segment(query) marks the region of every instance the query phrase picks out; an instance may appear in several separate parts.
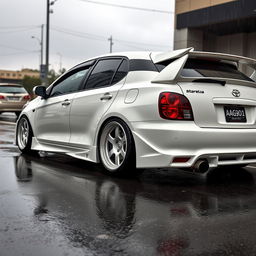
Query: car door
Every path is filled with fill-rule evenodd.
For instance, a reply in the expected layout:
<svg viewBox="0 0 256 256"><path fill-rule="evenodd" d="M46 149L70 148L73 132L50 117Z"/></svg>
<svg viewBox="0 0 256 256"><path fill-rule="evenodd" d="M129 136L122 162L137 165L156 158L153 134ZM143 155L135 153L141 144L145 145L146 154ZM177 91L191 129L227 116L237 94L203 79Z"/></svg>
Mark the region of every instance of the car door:
<svg viewBox="0 0 256 256"><path fill-rule="evenodd" d="M35 129L34 133L38 140L42 142L46 142L51 143L55 142L62 143L68 143L70 138L70 122L69 117L70 109L72 102L74 96L76 92L82 89L83 82L91 66L87 66L85 67L79 68L71 71L62 78L55 83L49 91L49 95L46 99L42 99L39 106L36 110Z"/></svg>
<svg viewBox="0 0 256 256"><path fill-rule="evenodd" d="M85 90L76 94L73 100L70 115L70 122L71 132L70 143L83 146L89 149L93 142L96 129L99 122L104 114L111 105L119 90L124 83L128 70L128 60L120 58L113 58L109 59L99 59L87 80L85 87Z"/></svg>

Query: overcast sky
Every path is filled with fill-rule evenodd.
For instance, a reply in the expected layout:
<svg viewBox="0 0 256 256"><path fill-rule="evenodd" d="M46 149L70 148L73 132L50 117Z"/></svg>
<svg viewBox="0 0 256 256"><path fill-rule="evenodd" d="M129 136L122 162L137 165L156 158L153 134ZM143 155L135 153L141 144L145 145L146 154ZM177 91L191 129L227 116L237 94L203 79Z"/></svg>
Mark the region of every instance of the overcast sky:
<svg viewBox="0 0 256 256"><path fill-rule="evenodd" d="M170 14L166 13L148 12L114 7L89 3L82 0L59 0L52 6L53 12L51 15L50 48L50 68L59 69L61 60L62 67L69 68L78 63L85 60L90 57L104 54L109 52L109 41L107 40L112 34L114 43L113 48L114 52L126 51L147 50L165 51L172 50L173 46L174 8L174 0L96 0L99 2L103 2L136 7L162 10L173 12ZM46 0L0 0L0 69L5 69L18 70L22 68L38 68L39 64L39 42L30 36L34 36L40 38L40 25L45 24L46 16Z"/></svg>

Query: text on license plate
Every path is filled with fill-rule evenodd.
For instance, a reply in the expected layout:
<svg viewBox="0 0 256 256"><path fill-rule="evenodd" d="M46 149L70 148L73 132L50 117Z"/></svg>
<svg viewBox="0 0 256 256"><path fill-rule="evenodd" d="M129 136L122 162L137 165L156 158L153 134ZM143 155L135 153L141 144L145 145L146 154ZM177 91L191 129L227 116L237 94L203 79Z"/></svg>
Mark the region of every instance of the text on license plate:
<svg viewBox="0 0 256 256"><path fill-rule="evenodd" d="M13 101L19 101L20 98L18 97L13 96L9 96L8 99L8 100Z"/></svg>
<svg viewBox="0 0 256 256"><path fill-rule="evenodd" d="M245 109L244 107L236 106L224 106L224 110L226 121L227 122L247 122Z"/></svg>

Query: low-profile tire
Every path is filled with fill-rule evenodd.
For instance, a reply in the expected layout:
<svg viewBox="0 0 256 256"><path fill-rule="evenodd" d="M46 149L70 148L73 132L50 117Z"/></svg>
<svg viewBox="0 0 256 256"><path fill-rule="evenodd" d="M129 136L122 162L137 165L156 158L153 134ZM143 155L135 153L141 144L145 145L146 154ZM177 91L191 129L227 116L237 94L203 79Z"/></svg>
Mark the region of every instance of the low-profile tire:
<svg viewBox="0 0 256 256"><path fill-rule="evenodd" d="M134 141L130 130L126 123L120 119L114 118L105 123L105 124L101 130L98 144L99 148L99 155L103 170L109 174L116 175L133 175L138 173L136 169L136 157Z"/></svg>
<svg viewBox="0 0 256 256"><path fill-rule="evenodd" d="M36 151L32 151L31 148L33 133L31 126L27 117L26 116L22 116L19 121L17 125L17 128L16 139L19 150L23 153L28 154L34 154L35 152Z"/></svg>
<svg viewBox="0 0 256 256"><path fill-rule="evenodd" d="M16 117L18 118L20 116L21 112L15 112Z"/></svg>

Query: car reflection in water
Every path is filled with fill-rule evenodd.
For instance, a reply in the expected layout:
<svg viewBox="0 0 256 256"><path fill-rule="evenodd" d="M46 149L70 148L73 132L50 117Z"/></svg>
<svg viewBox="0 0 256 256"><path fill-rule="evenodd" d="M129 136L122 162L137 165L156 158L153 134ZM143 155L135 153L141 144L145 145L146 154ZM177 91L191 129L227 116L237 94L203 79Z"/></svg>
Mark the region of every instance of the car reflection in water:
<svg viewBox="0 0 256 256"><path fill-rule="evenodd" d="M38 201L38 206L33 210L34 214L45 220L50 220L57 223L73 247L87 248L97 251L97 254L112 255L233 255L255 255L256 215L256 191L253 175L244 169L224 170L217 170L209 175L204 181L190 176L186 179L175 174L161 171L145 174L138 179L122 179L105 176L97 171L97 166L88 164L88 171L84 167L84 162L60 156L50 157L46 159L21 155L15 159L17 181L25 183L26 194L29 191Z"/></svg>

